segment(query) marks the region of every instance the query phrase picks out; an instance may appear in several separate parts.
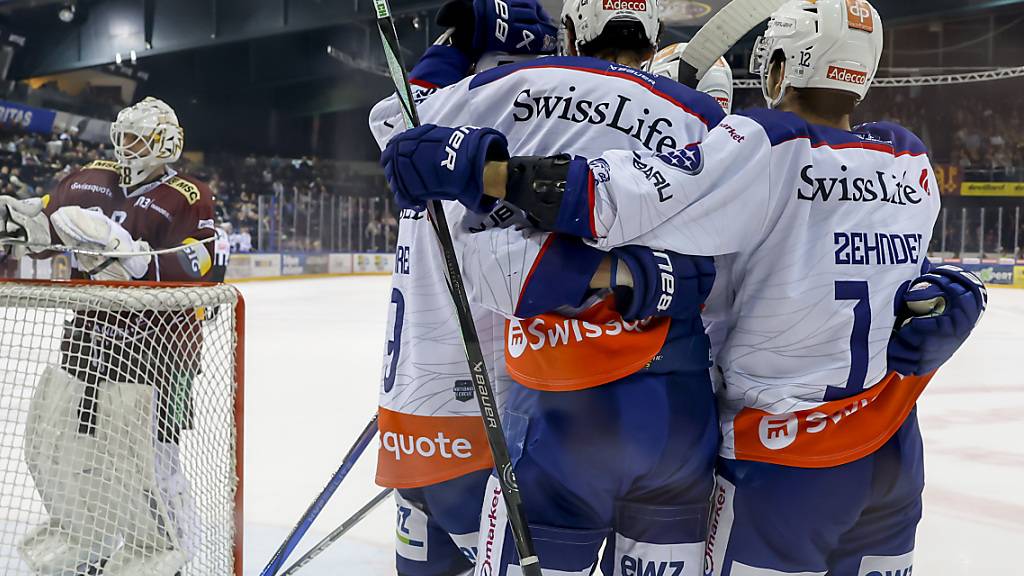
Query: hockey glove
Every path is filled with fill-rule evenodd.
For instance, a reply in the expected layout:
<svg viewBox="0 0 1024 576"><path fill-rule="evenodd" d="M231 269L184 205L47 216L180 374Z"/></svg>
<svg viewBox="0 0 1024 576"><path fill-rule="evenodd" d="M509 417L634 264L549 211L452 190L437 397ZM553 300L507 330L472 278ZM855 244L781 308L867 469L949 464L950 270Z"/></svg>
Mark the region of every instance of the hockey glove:
<svg viewBox="0 0 1024 576"><path fill-rule="evenodd" d="M897 324L888 346L888 369L906 375L930 373L947 361L964 342L982 316L987 305L987 291L982 281L975 275L956 266L944 265L935 268L912 282L910 288L897 296Z"/></svg>
<svg viewBox="0 0 1024 576"><path fill-rule="evenodd" d="M23 256L26 252L35 253L44 252L46 247L51 243L50 225L47 216L43 211L45 202L40 198L21 200L8 196L0 196L0 238L10 238L28 242L30 246L21 246L15 245L0 247L0 251L9 251L16 258Z"/></svg>
<svg viewBox="0 0 1024 576"><path fill-rule="evenodd" d="M667 251L661 251L641 246L624 246L611 250L613 275L612 285L616 295L617 306L622 317L628 321L640 320L651 316L681 318L692 318L699 315L702 305L710 293L716 274L713 258L682 255ZM617 286L616 270L620 261L627 267L632 278L632 288Z"/></svg>
<svg viewBox="0 0 1024 576"><path fill-rule="evenodd" d="M111 252L148 252L150 248L147 242L133 240L129 232L120 225L101 213L96 211L83 209L77 206L66 206L55 211L51 218L54 229L63 242L69 246L89 250ZM123 257L111 262L108 257L79 254L75 255L84 270L97 280L129 280L142 278L147 272L152 256L148 254L136 256Z"/></svg>
<svg viewBox="0 0 1024 576"><path fill-rule="evenodd" d="M411 71L409 77L412 84L425 88L442 88L459 82L470 73L471 64L467 56L460 50L452 46L436 45L429 47Z"/></svg>
<svg viewBox="0 0 1024 576"><path fill-rule="evenodd" d="M545 10L537 0L450 0L439 9L436 21L439 26L454 29L452 43L475 62L485 53L500 52L511 54L538 54L552 53L556 47L558 30Z"/></svg>
<svg viewBox="0 0 1024 576"><path fill-rule="evenodd" d="M490 160L504 160L508 158L506 137L498 131L488 128L463 127L449 128L426 124L402 133L391 139L381 158L385 176L400 207L423 211L428 200L457 200L471 210L485 213L494 202L483 199L483 171L485 163Z"/></svg>

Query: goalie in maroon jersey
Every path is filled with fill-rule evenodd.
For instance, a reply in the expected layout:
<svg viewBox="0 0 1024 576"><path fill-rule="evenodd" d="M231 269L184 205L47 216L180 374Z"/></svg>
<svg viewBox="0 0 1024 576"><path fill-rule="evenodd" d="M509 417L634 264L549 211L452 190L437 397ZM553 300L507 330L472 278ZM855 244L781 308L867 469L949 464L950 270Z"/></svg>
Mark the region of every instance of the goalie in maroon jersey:
<svg viewBox="0 0 1024 576"><path fill-rule="evenodd" d="M45 575L174 576L195 553L199 545L199 523L188 482L181 469L179 445L193 418L190 387L200 371L203 317L216 311L126 313L110 311L69 314L61 341L61 366L48 366L41 375L26 424L26 461L50 519L18 543L22 558L36 573ZM99 160L66 177L47 198L20 201L0 197L0 233L28 243L16 249L35 257L49 257L51 244L102 252L135 253L124 258L75 254L73 278L121 281L222 281L228 255L215 253L214 200L206 185L171 168L181 155L184 135L173 110L162 101L150 97L122 111L110 129L117 162ZM175 253L153 256L150 251L183 246Z"/></svg>

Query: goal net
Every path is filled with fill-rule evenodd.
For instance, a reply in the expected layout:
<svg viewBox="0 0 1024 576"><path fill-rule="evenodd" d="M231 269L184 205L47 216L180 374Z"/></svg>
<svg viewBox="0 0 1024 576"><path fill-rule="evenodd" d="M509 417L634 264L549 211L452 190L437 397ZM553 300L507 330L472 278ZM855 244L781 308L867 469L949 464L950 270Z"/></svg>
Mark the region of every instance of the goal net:
<svg viewBox="0 0 1024 576"><path fill-rule="evenodd" d="M4 575L221 576L241 573L242 357L243 302L235 289L225 285L179 285L131 283L0 281L0 573Z"/></svg>

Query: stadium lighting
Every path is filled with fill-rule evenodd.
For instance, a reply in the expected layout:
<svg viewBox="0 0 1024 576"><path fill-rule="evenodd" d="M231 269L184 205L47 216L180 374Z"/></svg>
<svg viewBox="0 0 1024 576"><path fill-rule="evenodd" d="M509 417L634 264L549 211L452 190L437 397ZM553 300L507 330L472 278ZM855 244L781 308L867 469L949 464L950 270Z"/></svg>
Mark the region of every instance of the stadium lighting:
<svg viewBox="0 0 1024 576"><path fill-rule="evenodd" d="M61 9L58 14L60 20L65 23L70 23L74 20L76 13L76 2L67 2Z"/></svg>

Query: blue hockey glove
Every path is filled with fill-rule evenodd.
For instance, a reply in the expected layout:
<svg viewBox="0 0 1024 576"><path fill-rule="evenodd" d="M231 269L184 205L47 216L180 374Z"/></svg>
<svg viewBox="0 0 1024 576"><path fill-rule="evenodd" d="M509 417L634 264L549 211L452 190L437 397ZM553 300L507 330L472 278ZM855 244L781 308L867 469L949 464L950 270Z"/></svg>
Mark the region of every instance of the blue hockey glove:
<svg viewBox="0 0 1024 576"><path fill-rule="evenodd" d="M471 63L466 55L458 49L452 46L435 45L428 48L409 74L410 83L427 88L442 88L459 82L470 73Z"/></svg>
<svg viewBox="0 0 1024 576"><path fill-rule="evenodd" d="M888 346L888 369L904 375L918 375L930 373L947 361L964 342L982 316L987 305L987 291L982 281L975 275L956 266L942 265L911 282L909 290L897 295L897 323Z"/></svg>
<svg viewBox="0 0 1024 576"><path fill-rule="evenodd" d="M627 266L633 279L633 289L615 288L617 308L624 319L630 321L638 320L653 316L680 318L691 318L699 315L701 307L711 291L716 274L713 258L682 255L667 251L660 251L641 246L624 246L612 250L612 287L616 285L615 271L618 259Z"/></svg>
<svg viewBox="0 0 1024 576"><path fill-rule="evenodd" d="M451 128L427 124L404 132L392 138L382 155L381 161L387 181L400 207L423 211L428 200L457 200L473 211L486 212L494 200L485 200L483 194L483 167L488 160L508 160L507 142L503 134L490 128L461 127Z"/></svg>
<svg viewBox="0 0 1024 576"><path fill-rule="evenodd" d="M552 53L556 47L558 31L551 18L537 0L451 0L440 8L436 21L438 25L447 28L454 28L453 43L475 62L481 55L491 52L503 52L509 54L538 54Z"/></svg>

